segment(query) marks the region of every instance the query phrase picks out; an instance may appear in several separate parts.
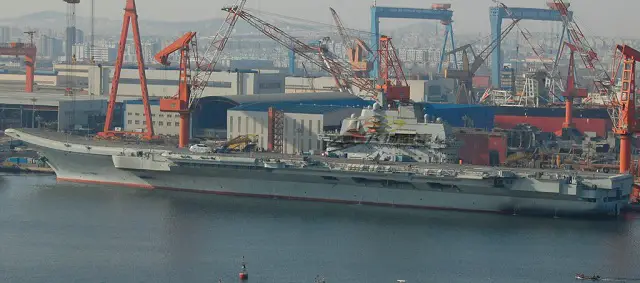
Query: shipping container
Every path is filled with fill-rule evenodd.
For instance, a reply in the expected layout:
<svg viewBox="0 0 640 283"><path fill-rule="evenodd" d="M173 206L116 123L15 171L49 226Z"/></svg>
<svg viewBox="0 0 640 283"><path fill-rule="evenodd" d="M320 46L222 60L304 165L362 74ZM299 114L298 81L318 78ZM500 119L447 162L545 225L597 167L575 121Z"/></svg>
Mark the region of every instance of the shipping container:
<svg viewBox="0 0 640 283"><path fill-rule="evenodd" d="M472 86L475 88L485 89L490 87L490 76L474 76L472 79Z"/></svg>

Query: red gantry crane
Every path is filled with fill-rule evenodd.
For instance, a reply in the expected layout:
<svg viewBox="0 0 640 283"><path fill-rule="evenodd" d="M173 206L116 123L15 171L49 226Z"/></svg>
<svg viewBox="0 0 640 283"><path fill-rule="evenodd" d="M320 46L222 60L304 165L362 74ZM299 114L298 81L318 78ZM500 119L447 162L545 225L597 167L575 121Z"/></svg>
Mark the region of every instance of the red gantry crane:
<svg viewBox="0 0 640 283"><path fill-rule="evenodd" d="M164 98L160 100L160 110L164 112L174 112L180 114L180 118L179 147L187 147L190 137L190 128L189 124L190 118L190 114L195 108L205 89L217 63L238 19L239 15L243 11L246 0L238 0L233 6L223 8L228 12L227 17L207 48L203 56L199 58L195 32L189 32L184 35L175 42L156 55L156 60L164 65L168 64L167 59L170 54L179 50L181 55L180 74L178 93L174 96L170 98ZM191 71L189 51L193 53L197 64L195 69Z"/></svg>
<svg viewBox="0 0 640 283"><path fill-rule="evenodd" d="M116 138L122 135L142 135L143 139L150 140L154 138L154 133L150 108L144 62L140 37L137 12L135 2L135 0L126 0L125 11L118 49L118 53L114 69L114 74L108 104L105 123L103 132L98 133L97 137L107 139ZM130 23L132 28L134 42L137 58L138 68L140 80L141 93L144 109L146 130L141 133L135 132L127 132L111 130L112 126L115 108L117 101L117 95L119 83L123 62L129 27Z"/></svg>
<svg viewBox="0 0 640 283"><path fill-rule="evenodd" d="M0 43L0 55L19 56L25 56L26 77L25 92L29 93L33 92L34 79L35 67L35 63L37 51L36 47L32 42L28 44L17 42L13 42L9 43Z"/></svg>

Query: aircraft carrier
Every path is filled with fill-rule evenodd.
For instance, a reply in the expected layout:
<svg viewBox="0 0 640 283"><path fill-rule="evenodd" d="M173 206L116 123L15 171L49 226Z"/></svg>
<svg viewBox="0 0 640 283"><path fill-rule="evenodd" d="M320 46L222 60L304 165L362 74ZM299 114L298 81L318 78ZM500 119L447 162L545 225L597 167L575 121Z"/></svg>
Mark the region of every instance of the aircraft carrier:
<svg viewBox="0 0 640 283"><path fill-rule="evenodd" d="M229 195L399 207L565 216L582 215L618 215L621 209L628 205L634 182L630 174L610 174L554 169L483 167L457 164L453 161L457 144L451 137L451 130L444 124L414 115L410 107L386 112L375 105L362 110L362 114L345 119L339 132L327 134L320 138L329 141L327 151L320 155L288 155L260 152L215 152L197 153L170 145L161 145L141 142L109 141L35 129L8 129L4 134L28 143L39 151L56 173L58 180L63 181L108 184L149 189L163 189Z"/></svg>

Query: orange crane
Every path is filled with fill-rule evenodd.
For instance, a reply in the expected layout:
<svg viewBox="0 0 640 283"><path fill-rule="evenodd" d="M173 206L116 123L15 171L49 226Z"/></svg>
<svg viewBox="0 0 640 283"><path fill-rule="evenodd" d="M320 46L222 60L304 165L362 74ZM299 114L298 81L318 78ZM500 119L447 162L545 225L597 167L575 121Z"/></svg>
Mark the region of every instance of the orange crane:
<svg viewBox="0 0 640 283"><path fill-rule="evenodd" d="M564 42L564 46L568 47L570 50L569 63L566 89L562 95L565 101L565 121L563 125L563 129L570 129L575 128L573 121L573 115L572 111L573 107L573 102L574 98L588 98L588 92L586 88L577 88L577 84L575 76L575 52L578 51L576 46L567 42Z"/></svg>
<svg viewBox="0 0 640 283"><path fill-rule="evenodd" d="M135 0L126 0L125 11L118 49L118 53L114 69L114 74L108 104L104 128L103 132L98 133L96 137L107 139L116 138L122 135L141 135L145 140L150 140L155 137L153 127L150 106L148 96L148 92L142 48ZM143 102L146 127L146 131L141 133L135 132L124 132L111 130L117 98L117 94L123 62L129 27L130 23L133 31L133 37L136 51L141 90L141 94Z"/></svg>
<svg viewBox="0 0 640 283"><path fill-rule="evenodd" d="M162 98L160 101L160 110L164 112L175 112L180 114L179 128L179 147L182 148L188 146L190 114L188 103L190 99L191 72L190 61L190 50L197 51L196 32L188 32L154 56L155 60L159 63L165 66L170 66L168 59L169 55L180 50L179 85L177 94L170 98Z"/></svg>
<svg viewBox="0 0 640 283"><path fill-rule="evenodd" d="M174 96L170 98L164 98L160 100L160 110L166 112L174 112L180 114L179 148L187 147L190 137L190 114L197 105L205 89L217 63L239 17L239 13L243 12L246 0L237 0L235 4L225 8L228 12L227 17L207 48L203 56L199 57L195 32L188 32L169 46L160 52L154 58L163 65L169 65L168 56L174 52L180 50L181 54L180 73L178 93ZM191 59L189 50L193 53L197 66L192 70L190 64Z"/></svg>
<svg viewBox="0 0 640 283"><path fill-rule="evenodd" d="M367 77L373 65L372 61L367 60L367 54L373 54L373 52L364 41L358 38L353 39L348 33L336 11L332 8L330 8L336 27L341 38L349 59L351 66L357 77L362 78Z"/></svg>
<svg viewBox="0 0 640 283"><path fill-rule="evenodd" d="M25 56L26 76L25 92L29 93L33 92L34 79L35 67L35 63L37 51L36 46L32 43L28 44L16 42L9 43L0 43L0 55L19 56Z"/></svg>

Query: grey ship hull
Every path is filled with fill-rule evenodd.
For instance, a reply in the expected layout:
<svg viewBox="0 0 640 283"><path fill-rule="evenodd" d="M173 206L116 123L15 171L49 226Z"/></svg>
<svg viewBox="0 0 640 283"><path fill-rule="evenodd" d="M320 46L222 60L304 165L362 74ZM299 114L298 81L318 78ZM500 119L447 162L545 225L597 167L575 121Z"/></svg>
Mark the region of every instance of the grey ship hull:
<svg viewBox="0 0 640 283"><path fill-rule="evenodd" d="M374 184L357 184L348 176L334 180L327 180L322 177L303 174L279 174L272 172L260 172L243 169L220 168L214 169L176 168L169 172L138 170L126 170L115 168L111 156L70 153L43 148L43 153L56 173L58 180L72 182L106 184L148 189L158 189L188 191L203 193L313 201L353 204L360 204L431 209L441 209L503 213L565 215L600 214L617 214L617 207L603 207L593 203L568 199L543 199L524 196L518 197L497 195L489 189L485 189L484 193L470 193L483 191L476 186L461 186L457 189L433 189L422 186L424 190L418 190L404 183L400 185Z"/></svg>
<svg viewBox="0 0 640 283"><path fill-rule="evenodd" d="M103 147L74 144L65 144L67 150L38 139L25 138L24 141L33 145L47 158L50 165L55 171L59 181L105 184L150 189L174 190L216 194L355 204L434 209L526 214L573 215L617 215L624 202L587 202L575 196L525 191L515 191L493 186L493 180L440 180L437 184L429 180L409 177L397 174L391 177L378 178L379 174L361 176L352 172L328 172L305 169L287 169L247 168L240 166L165 166L166 161L158 161L162 168L148 169L148 165L140 164L139 169L118 165L121 161L115 152L122 149L114 148L114 154L108 154ZM530 185L531 180L524 179L522 186ZM132 159L133 163L144 161Z"/></svg>

